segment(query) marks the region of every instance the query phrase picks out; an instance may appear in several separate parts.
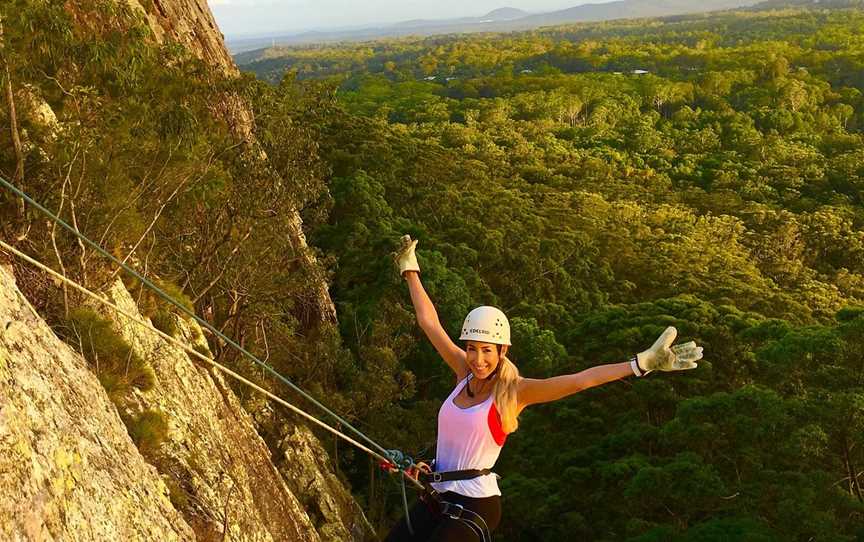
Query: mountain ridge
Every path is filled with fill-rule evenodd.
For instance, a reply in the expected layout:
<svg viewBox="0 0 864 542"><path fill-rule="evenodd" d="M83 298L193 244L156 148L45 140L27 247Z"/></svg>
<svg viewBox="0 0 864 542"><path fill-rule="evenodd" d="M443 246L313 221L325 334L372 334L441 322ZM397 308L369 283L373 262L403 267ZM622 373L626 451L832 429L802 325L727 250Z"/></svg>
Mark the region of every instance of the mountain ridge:
<svg viewBox="0 0 864 542"><path fill-rule="evenodd" d="M482 19L507 20L532 15L528 12L517 8L507 7L502 8L498 8L489 12L480 18Z"/></svg>
<svg viewBox="0 0 864 542"><path fill-rule="evenodd" d="M359 29L321 30L296 33L274 34L249 38L234 38L226 36L226 46L233 55L277 45L296 45L340 41L360 41L418 35L424 36L441 34L529 30L541 26L618 19L669 16L749 7L759 4L758 0L715 0L709 5L691 0L619 0L606 3L588 3L561 10L533 14L514 8L504 7L493 10L482 16L435 20L416 19L385 25L371 25Z"/></svg>

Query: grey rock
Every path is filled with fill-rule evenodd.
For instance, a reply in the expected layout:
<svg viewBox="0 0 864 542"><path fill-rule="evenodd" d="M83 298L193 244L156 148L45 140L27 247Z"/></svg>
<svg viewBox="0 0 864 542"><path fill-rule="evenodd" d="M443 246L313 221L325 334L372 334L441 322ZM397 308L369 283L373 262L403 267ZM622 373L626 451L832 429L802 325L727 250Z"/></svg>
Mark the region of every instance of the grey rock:
<svg viewBox="0 0 864 542"><path fill-rule="evenodd" d="M115 408L83 358L56 337L48 326L34 312L17 288L11 272L0 266L0 433L0 514L0 540L23 541L80 540L195 540L194 532L172 505L166 486L155 469L144 461L129 436Z"/></svg>

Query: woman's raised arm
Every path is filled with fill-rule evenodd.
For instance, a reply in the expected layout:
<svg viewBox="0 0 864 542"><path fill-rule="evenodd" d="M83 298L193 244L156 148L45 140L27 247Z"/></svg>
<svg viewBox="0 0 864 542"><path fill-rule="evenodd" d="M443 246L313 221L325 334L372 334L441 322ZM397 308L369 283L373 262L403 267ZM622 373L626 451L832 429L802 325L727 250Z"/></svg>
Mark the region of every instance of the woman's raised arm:
<svg viewBox="0 0 864 542"><path fill-rule="evenodd" d="M466 353L452 341L440 323L437 312L421 283L418 272L409 271L405 273L418 323L436 350L455 373L458 381L462 379L467 375Z"/></svg>
<svg viewBox="0 0 864 542"><path fill-rule="evenodd" d="M458 381L467 376L466 353L451 340L441 325L437 312L431 300L423 287L419 277L419 266L416 259L415 250L417 242L406 235L402 237L402 245L399 251L393 255L402 276L406 278L418 323L438 353L456 375Z"/></svg>

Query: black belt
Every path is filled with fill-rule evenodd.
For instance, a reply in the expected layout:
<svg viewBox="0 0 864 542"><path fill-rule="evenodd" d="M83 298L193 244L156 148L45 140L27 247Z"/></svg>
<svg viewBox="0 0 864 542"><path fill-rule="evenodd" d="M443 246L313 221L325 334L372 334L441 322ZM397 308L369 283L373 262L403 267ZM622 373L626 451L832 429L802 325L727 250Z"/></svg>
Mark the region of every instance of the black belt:
<svg viewBox="0 0 864 542"><path fill-rule="evenodd" d="M418 478L421 483L426 484L432 482L445 482L472 479L481 476L487 475L492 473L491 469L470 469L453 471L437 472L420 472Z"/></svg>

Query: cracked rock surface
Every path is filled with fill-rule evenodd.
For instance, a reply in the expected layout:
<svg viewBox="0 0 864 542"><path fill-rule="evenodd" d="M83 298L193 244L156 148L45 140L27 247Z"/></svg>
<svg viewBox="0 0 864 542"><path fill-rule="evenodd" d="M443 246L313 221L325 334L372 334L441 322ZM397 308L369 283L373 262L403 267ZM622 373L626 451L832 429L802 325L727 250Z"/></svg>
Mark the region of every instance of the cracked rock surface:
<svg viewBox="0 0 864 542"><path fill-rule="evenodd" d="M165 478L175 489L175 501L199 540L214 540L279 541L319 541L318 536L306 512L287 486L271 460L270 451L255 429L251 418L219 372L193 363L186 351L105 306L96 308L113 321L116 329L140 357L148 362L155 372L156 384L150 391L136 393L135 410L157 409L166 415L169 426L168 440L161 446L155 462ZM176 338L206 353L208 347L196 322L173 315L177 328ZM117 280L107 293L108 300L139 319L143 319L135 302L121 281Z"/></svg>
<svg viewBox="0 0 864 542"><path fill-rule="evenodd" d="M32 309L17 288L10 269L0 266L0 496L0 540L18 541L87 540L194 540L194 532L170 502L167 489L155 468L145 462L130 438L114 406L84 359L56 337L48 326Z"/></svg>

